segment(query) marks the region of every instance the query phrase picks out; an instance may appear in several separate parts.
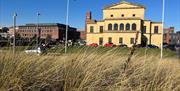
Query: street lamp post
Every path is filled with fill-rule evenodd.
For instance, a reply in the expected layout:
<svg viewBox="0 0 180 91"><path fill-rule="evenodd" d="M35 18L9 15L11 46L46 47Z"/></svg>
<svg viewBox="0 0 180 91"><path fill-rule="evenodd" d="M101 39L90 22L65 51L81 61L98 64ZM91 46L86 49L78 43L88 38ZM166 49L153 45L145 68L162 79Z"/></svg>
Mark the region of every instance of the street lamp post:
<svg viewBox="0 0 180 91"><path fill-rule="evenodd" d="M161 42L161 61L163 58L163 45L164 37L163 39L164 31L164 23L165 11L165 0L163 0L162 13L162 29Z"/></svg>
<svg viewBox="0 0 180 91"><path fill-rule="evenodd" d="M16 33L15 35L16 31L16 18L17 14L15 13L14 12L13 19L13 36L14 34L13 39L13 54L15 54L15 50L16 40Z"/></svg>
<svg viewBox="0 0 180 91"><path fill-rule="evenodd" d="M39 18L40 14L41 13L37 12L37 48L39 45L39 40L40 36L39 31Z"/></svg>
<svg viewBox="0 0 180 91"><path fill-rule="evenodd" d="M67 53L67 47L68 35L68 29L69 25L68 27L69 15L69 8L70 0L67 0L67 5L66 18L66 28L65 41L65 53Z"/></svg>

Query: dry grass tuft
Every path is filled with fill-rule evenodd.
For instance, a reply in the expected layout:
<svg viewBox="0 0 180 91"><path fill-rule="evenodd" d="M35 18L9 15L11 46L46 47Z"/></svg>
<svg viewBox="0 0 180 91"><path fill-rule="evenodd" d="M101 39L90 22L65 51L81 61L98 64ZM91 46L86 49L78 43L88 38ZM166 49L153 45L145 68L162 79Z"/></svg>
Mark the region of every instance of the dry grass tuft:
<svg viewBox="0 0 180 91"><path fill-rule="evenodd" d="M121 56L111 50L104 53L100 54L95 51L90 53L88 52L83 52L58 56L50 56L46 55L44 56L28 55L23 53L19 53L13 56L11 52L4 53L0 53L0 91L180 91L180 66L177 59L173 58L168 58L160 61L159 57L151 56L150 55L146 56L133 56L127 67L125 72L123 69L124 64L128 56Z"/></svg>

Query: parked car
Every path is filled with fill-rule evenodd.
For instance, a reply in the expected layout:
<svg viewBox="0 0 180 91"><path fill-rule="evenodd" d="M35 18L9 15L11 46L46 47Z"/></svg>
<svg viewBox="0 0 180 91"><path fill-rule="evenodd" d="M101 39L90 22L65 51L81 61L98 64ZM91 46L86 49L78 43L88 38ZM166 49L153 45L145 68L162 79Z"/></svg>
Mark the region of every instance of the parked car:
<svg viewBox="0 0 180 91"><path fill-rule="evenodd" d="M172 51L176 51L176 46L174 45L168 45L167 48L168 49Z"/></svg>
<svg viewBox="0 0 180 91"><path fill-rule="evenodd" d="M38 55L43 53L47 50L42 46L34 46L36 47L29 48L25 50L25 53L32 54L38 54Z"/></svg>
<svg viewBox="0 0 180 91"><path fill-rule="evenodd" d="M104 47L116 47L116 45L112 43L108 43L104 44Z"/></svg>
<svg viewBox="0 0 180 91"><path fill-rule="evenodd" d="M168 44L167 43L163 43L163 48L166 48L164 49L168 48Z"/></svg>
<svg viewBox="0 0 180 91"><path fill-rule="evenodd" d="M86 45L86 41L84 40L80 40L82 39L78 40L75 42L73 42L73 46L85 46Z"/></svg>
<svg viewBox="0 0 180 91"><path fill-rule="evenodd" d="M94 47L98 47L98 44L97 43L93 43L88 45L88 46Z"/></svg>
<svg viewBox="0 0 180 91"><path fill-rule="evenodd" d="M129 47L125 44L121 44L119 45L117 46L119 47Z"/></svg>
<svg viewBox="0 0 180 91"><path fill-rule="evenodd" d="M146 48L160 48L158 46L151 44L152 45L147 45Z"/></svg>

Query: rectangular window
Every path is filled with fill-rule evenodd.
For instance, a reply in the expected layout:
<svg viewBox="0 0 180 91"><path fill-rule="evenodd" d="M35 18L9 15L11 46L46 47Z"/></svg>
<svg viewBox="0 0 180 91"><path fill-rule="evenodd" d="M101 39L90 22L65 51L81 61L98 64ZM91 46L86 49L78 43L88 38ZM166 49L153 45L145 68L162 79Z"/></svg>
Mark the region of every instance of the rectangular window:
<svg viewBox="0 0 180 91"><path fill-rule="evenodd" d="M158 33L159 27L158 26L154 26L154 33Z"/></svg>
<svg viewBox="0 0 180 91"><path fill-rule="evenodd" d="M123 44L123 38L121 36L119 39L119 44Z"/></svg>
<svg viewBox="0 0 180 91"><path fill-rule="evenodd" d="M103 26L100 26L100 33L103 33Z"/></svg>
<svg viewBox="0 0 180 91"><path fill-rule="evenodd" d="M112 37L109 37L108 39L108 43L112 43Z"/></svg>
<svg viewBox="0 0 180 91"><path fill-rule="evenodd" d="M143 29L142 33L146 33L146 26L144 26Z"/></svg>
<svg viewBox="0 0 180 91"><path fill-rule="evenodd" d="M94 27L92 26L90 26L90 33L93 33L94 31Z"/></svg>
<svg viewBox="0 0 180 91"><path fill-rule="evenodd" d="M131 38L130 40L130 44L134 44L135 42L135 38Z"/></svg>
<svg viewBox="0 0 180 91"><path fill-rule="evenodd" d="M99 39L99 45L103 45L103 38L101 36Z"/></svg>

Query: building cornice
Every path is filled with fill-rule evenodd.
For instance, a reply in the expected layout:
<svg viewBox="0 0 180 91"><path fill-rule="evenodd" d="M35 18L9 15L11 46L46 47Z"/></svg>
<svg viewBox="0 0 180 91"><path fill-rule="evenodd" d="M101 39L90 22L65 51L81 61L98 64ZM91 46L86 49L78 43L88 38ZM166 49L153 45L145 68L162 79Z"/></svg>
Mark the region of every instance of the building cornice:
<svg viewBox="0 0 180 91"><path fill-rule="evenodd" d="M104 22L104 20L99 20L96 22Z"/></svg>
<svg viewBox="0 0 180 91"><path fill-rule="evenodd" d="M98 24L95 22L88 22L90 23L86 23L89 24Z"/></svg>
<svg viewBox="0 0 180 91"><path fill-rule="evenodd" d="M140 18L106 18L103 20L143 20Z"/></svg>
<svg viewBox="0 0 180 91"><path fill-rule="evenodd" d="M122 8L107 8L102 10L110 10L123 9L145 9L142 7L126 7Z"/></svg>
<svg viewBox="0 0 180 91"><path fill-rule="evenodd" d="M136 31L105 31L102 33L99 32L95 33L86 33L89 34L97 34L110 33L137 33L137 29ZM141 33L141 32L140 31L140 33Z"/></svg>
<svg viewBox="0 0 180 91"><path fill-rule="evenodd" d="M116 6L121 4L125 4L132 5L136 6L140 8L145 8L145 6L135 3L127 2L128 1L124 1L117 3L107 6L106 5L103 9L105 10L106 9L112 8L110 7Z"/></svg>

